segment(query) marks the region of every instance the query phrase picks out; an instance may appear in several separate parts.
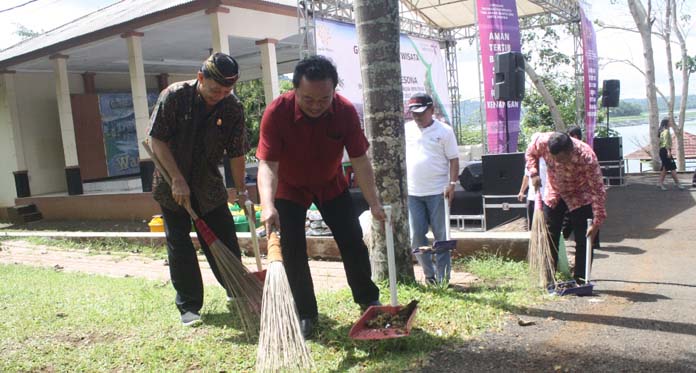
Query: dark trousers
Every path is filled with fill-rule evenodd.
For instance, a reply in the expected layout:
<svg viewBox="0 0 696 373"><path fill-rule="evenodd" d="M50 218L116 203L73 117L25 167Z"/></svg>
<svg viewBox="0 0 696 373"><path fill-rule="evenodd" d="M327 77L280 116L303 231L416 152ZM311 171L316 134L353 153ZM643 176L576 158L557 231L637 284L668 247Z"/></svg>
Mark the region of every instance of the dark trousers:
<svg viewBox="0 0 696 373"><path fill-rule="evenodd" d="M552 251L555 266L557 266L558 260L558 249L560 237L564 216L567 211L573 231L576 243L575 258L575 278L585 278L586 256L586 245L587 219L593 218L593 213L591 205L586 205L572 211L568 212L568 208L564 200L560 199L556 207L551 208L545 204L543 206L551 239L555 246Z"/></svg>
<svg viewBox="0 0 696 373"><path fill-rule="evenodd" d="M371 279L371 269L368 250L362 239L362 231L348 190L334 199L320 204L315 201L324 221L331 230L341 255L348 283L352 291L354 301L362 305L379 299L379 289ZM275 204L280 220L281 241L284 264L290 287L301 319L318 317L318 308L308 261L305 231L306 207L286 199L276 199Z"/></svg>
<svg viewBox="0 0 696 373"><path fill-rule="evenodd" d="M170 274L172 283L176 291L176 297L175 302L177 307L182 314L188 311L199 313L203 304L204 292L203 283L195 249L191 240L190 235L192 222L190 216L184 210L174 211L162 207L166 236ZM237 239L233 218L226 204L215 209L201 217L225 246L231 250L234 255L241 257L240 249ZM198 240L210 266L218 282L224 287L223 281L214 257L201 235L197 232ZM196 205L193 210L197 212Z"/></svg>

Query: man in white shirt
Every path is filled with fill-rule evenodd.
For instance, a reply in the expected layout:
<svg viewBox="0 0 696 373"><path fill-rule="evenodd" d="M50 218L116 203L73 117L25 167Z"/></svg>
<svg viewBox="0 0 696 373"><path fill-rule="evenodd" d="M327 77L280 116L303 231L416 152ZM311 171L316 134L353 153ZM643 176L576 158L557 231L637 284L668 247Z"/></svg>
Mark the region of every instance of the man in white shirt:
<svg viewBox="0 0 696 373"><path fill-rule="evenodd" d="M415 119L405 124L409 219L411 234L411 247L423 270L427 284L445 283L449 280L451 269L451 256L449 250L440 250L433 252L426 237L427 230L432 229L435 241L446 241L445 207L444 198L451 202L454 197L454 188L458 179L459 163L457 142L452 127L433 118L434 111L433 100L428 94L418 93L411 97L407 106Z"/></svg>

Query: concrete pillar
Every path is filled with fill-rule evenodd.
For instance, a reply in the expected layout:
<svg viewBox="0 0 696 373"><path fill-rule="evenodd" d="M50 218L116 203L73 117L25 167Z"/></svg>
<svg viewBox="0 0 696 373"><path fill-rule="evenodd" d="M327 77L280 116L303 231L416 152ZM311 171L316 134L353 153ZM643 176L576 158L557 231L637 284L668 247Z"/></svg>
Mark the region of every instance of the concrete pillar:
<svg viewBox="0 0 696 373"><path fill-rule="evenodd" d="M205 12L209 17L212 39L212 45L213 53L218 52L229 54L229 43L227 34L224 30L224 21L223 16L231 11L228 8L220 6L217 7L209 8Z"/></svg>
<svg viewBox="0 0 696 373"><path fill-rule="evenodd" d="M67 65L68 56L60 54L54 54L49 57L53 62L56 85L56 94L64 155L66 178L69 195L83 194L82 182L77 154L75 132L71 104Z"/></svg>
<svg viewBox="0 0 696 373"><path fill-rule="evenodd" d="M264 89L265 100L267 105L271 103L280 93L279 87L276 51L275 47L278 41L274 39L264 39L256 42L260 49L261 53L262 73L262 77Z"/></svg>
<svg viewBox="0 0 696 373"><path fill-rule="evenodd" d="M5 113L7 121L11 124L10 138L10 142L14 147L14 151L8 153L13 158L9 160L16 170L13 172L16 190L16 194L18 198L27 197L31 195L28 175L22 137L22 133L18 113L15 85L15 71L0 71L0 85L2 88L0 95L4 95L4 101L0 99L0 102L4 102L4 107L0 107L0 113Z"/></svg>
<svg viewBox="0 0 696 373"><path fill-rule="evenodd" d="M149 116L145 75L144 68L141 40L144 34L139 32L131 31L121 35L122 38L126 39L129 55L128 59L132 98L136 130L139 155L139 161L142 190L146 192L152 190L152 174L154 167L152 162L142 145L148 134L147 130L149 126Z"/></svg>

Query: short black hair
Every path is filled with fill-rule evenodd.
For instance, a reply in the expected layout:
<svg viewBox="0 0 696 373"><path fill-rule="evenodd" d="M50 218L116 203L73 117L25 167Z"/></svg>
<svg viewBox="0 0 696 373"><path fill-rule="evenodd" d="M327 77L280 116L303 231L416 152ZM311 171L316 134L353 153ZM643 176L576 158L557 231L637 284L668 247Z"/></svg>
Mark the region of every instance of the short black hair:
<svg viewBox="0 0 696 373"><path fill-rule="evenodd" d="M582 140L582 130L581 128L577 126L572 126L574 127L569 128L567 132L569 136L573 137L577 139Z"/></svg>
<svg viewBox="0 0 696 373"><path fill-rule="evenodd" d="M556 155L562 152L569 151L573 149L573 143L569 135L565 133L561 132L555 132L549 137L548 144L549 150L552 155Z"/></svg>
<svg viewBox="0 0 696 373"><path fill-rule="evenodd" d="M338 81L338 75L335 65L326 57L319 55L313 55L303 59L296 65L293 76L293 84L294 88L298 88L303 77L311 81L320 81L328 79L331 79L333 83L333 87L336 88Z"/></svg>

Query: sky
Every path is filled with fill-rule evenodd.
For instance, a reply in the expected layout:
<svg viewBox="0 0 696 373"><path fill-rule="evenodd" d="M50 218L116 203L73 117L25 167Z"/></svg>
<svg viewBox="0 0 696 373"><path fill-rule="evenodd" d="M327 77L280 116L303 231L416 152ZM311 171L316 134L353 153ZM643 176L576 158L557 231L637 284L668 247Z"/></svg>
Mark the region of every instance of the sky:
<svg viewBox="0 0 696 373"><path fill-rule="evenodd" d="M0 50L19 42L19 38L14 34L18 24L37 31L47 31L80 16L94 11L114 2L114 0L35 0L29 4L10 11L0 12ZM596 26L598 50L600 61L599 81L618 78L621 82L621 98L645 98L645 87L643 75L633 68L621 63L605 63L611 59L630 59L636 66L644 67L640 36L636 33L608 30L601 30ZM476 63L476 49L466 41L460 41L458 59L460 94L461 99L478 99L478 77ZM636 28L627 6L621 1L615 5L610 5L608 0L588 0L594 10L590 16L591 20L598 19L605 22ZM658 87L666 94L668 90L665 49L663 41L653 38L653 45ZM689 51L691 55L696 54L696 24L692 24L687 43L693 50ZM31 0L0 0L0 11L25 3ZM558 47L567 54L572 54L572 44L568 41L560 43ZM692 78L690 84L690 92L696 95L696 78ZM678 59L678 49L675 45L673 52L675 63ZM678 91L681 83L677 76L679 71L674 70ZM693 3L692 10L696 12L696 1L688 0Z"/></svg>

